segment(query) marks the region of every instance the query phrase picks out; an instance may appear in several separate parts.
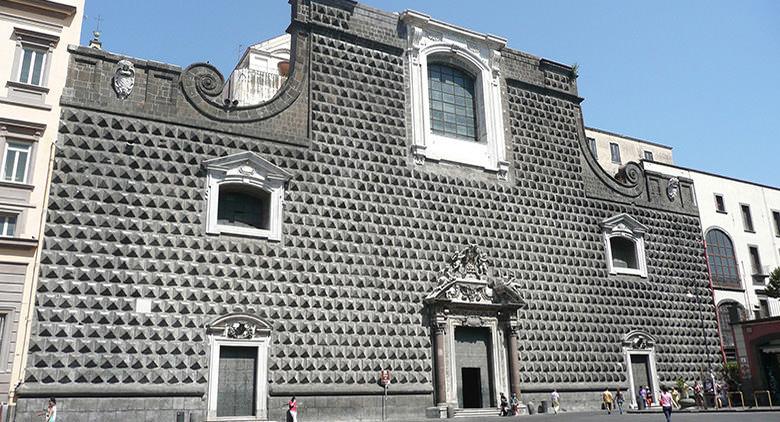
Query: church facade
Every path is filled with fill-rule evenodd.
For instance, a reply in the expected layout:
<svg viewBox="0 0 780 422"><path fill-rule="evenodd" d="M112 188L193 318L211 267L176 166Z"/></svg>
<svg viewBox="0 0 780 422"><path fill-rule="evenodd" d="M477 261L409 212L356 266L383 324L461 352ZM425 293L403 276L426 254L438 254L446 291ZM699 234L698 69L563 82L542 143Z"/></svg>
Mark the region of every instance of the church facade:
<svg viewBox="0 0 780 422"><path fill-rule="evenodd" d="M182 68L86 48L72 48L55 159L28 364L17 394L17 415L36 412L48 396L57 396L62 421L121 416L126 420L239 421L282 420L290 396L297 396L301 420L381 420L384 396L387 418L445 417L463 409L495 408L502 393L537 403L557 388L568 410L595 408L604 388L635 391L644 384L654 392L678 378L697 379L708 365L719 363L719 339L712 300L690 300L711 297L700 223L690 180L668 176L629 162L616 179L604 172L588 150L574 68L508 48L502 38L461 28L416 12L389 13L344 0L292 0L291 71L278 93L267 102L242 106L226 94L224 78L208 63ZM389 387L382 386L381 371L389 371Z"/></svg>

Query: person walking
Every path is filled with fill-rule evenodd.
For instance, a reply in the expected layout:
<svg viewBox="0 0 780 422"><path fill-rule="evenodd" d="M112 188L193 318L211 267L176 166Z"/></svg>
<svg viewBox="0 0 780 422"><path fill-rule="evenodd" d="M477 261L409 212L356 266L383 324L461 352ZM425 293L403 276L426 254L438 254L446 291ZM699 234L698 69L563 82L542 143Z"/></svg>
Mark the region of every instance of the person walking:
<svg viewBox="0 0 780 422"><path fill-rule="evenodd" d="M500 416L508 416L509 414L509 404L507 399L503 392L501 393L500 394Z"/></svg>
<svg viewBox="0 0 780 422"><path fill-rule="evenodd" d="M511 409L511 415L516 417L519 413L519 406L520 404L518 399L516 393L512 393L510 401Z"/></svg>
<svg viewBox="0 0 780 422"><path fill-rule="evenodd" d="M607 388L602 394L602 400L604 407L608 412L610 415L613 407L613 396L609 389Z"/></svg>
<svg viewBox="0 0 780 422"><path fill-rule="evenodd" d="M287 422L297 422L297 408L298 406L295 395L294 397L293 395L291 399L288 403L288 405Z"/></svg>
<svg viewBox="0 0 780 422"><path fill-rule="evenodd" d="M644 386L640 386L639 392L638 395L639 395L638 406L639 410L644 410L646 406L646 401L647 391Z"/></svg>
<svg viewBox="0 0 780 422"><path fill-rule="evenodd" d="M624 398L623 394L620 388L619 387L616 391L615 397L615 401L619 410L619 414L623 415L623 410Z"/></svg>
<svg viewBox="0 0 780 422"><path fill-rule="evenodd" d="M47 410L37 413L37 416L44 416L43 422L56 422L57 417L56 398L52 397L49 400Z"/></svg>
<svg viewBox="0 0 780 422"><path fill-rule="evenodd" d="M669 392L666 386L661 386L661 393L659 399L660 404L667 422L671 422L672 406L672 396Z"/></svg>
<svg viewBox="0 0 780 422"><path fill-rule="evenodd" d="M556 389L554 389L550 396L550 399L554 413L554 414L558 414L560 410L560 396Z"/></svg>
<svg viewBox="0 0 780 422"><path fill-rule="evenodd" d="M705 408L704 401L703 389L702 384L698 381L696 381L693 388L695 397L696 405L698 407L702 409L704 409Z"/></svg>

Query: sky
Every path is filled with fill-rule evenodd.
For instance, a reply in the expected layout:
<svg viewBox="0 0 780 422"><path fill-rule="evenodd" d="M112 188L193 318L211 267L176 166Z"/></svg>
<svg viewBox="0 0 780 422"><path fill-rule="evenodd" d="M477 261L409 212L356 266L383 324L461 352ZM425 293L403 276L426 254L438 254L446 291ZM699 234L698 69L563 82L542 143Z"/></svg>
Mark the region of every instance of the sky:
<svg viewBox="0 0 780 422"><path fill-rule="evenodd" d="M780 0L723 1L719 0L587 0L424 0L363 0L366 5L392 12L414 9L444 21L507 38L509 47L562 63L578 65L578 86L586 125L672 146L675 164L780 188ZM87 44L99 21L104 50L135 57L185 66L195 62L209 61L227 75L247 46L283 33L290 21L290 6L286 0L132 0L87 0L81 44Z"/></svg>

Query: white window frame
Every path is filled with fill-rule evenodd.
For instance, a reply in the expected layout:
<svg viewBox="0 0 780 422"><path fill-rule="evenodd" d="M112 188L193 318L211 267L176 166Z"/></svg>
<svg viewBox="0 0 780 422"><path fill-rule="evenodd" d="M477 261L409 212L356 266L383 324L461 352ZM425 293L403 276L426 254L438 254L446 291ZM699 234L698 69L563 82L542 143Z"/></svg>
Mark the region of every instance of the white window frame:
<svg viewBox="0 0 780 422"><path fill-rule="evenodd" d="M603 221L601 225L603 233L607 262L609 273L615 275L619 274L640 276L646 278L647 276L647 267L644 235L647 230L647 226L644 226L632 217L626 214L619 214ZM613 265L611 242L612 237L621 237L629 240L634 243L638 268L629 268L617 267Z"/></svg>
<svg viewBox="0 0 780 422"><path fill-rule="evenodd" d="M19 222L19 215L17 214L5 212L0 211L0 237L12 237L16 236L18 232ZM14 220L14 232L7 234L9 222L9 218Z"/></svg>
<svg viewBox="0 0 780 422"><path fill-rule="evenodd" d="M33 150L33 146L32 143L21 141L21 142L14 139L8 139L6 142L3 154L2 164L2 169L0 169L0 181L8 183L27 184L28 178L29 178L31 158ZM22 152L26 152L27 156L24 165L24 173L21 181L11 179L7 179L6 168L6 160L8 159L9 151ZM18 158L19 154L16 154L14 164L11 172L13 177L16 173L18 168L19 162ZM17 146L22 145L26 146L26 151Z"/></svg>
<svg viewBox="0 0 780 422"><path fill-rule="evenodd" d="M412 154L416 164L421 165L427 160L448 162L480 168L496 173L500 179L508 179L508 163L506 159L504 125L500 73L500 51L506 46L506 40L491 35L474 32L435 20L426 15L412 11L404 11L400 18L407 25L410 86L411 125L413 141ZM428 58L435 58L436 63L443 63L463 69L475 77L474 93L477 141L467 140L434 134L431 129L428 83Z"/></svg>
<svg viewBox="0 0 780 422"><path fill-rule="evenodd" d="M280 241L282 232L282 217L285 185L292 175L284 170L274 165L256 154L249 152L243 152L224 157L205 161L204 165L208 171L206 215L206 233L216 235L229 234ZM244 227L218 223L218 213L220 186L227 185L244 185L251 189L262 189L270 194L269 229L263 229Z"/></svg>
<svg viewBox="0 0 780 422"><path fill-rule="evenodd" d="M47 63L49 59L50 52L43 47L36 45L22 42L22 54L18 66L19 68L16 77L16 81L25 84L37 86L46 86L47 67ZM22 74L24 59L24 54L27 49L33 52L31 59L29 71L26 80L23 81ZM35 61L36 55L43 55L38 83L33 83L32 76L34 73Z"/></svg>

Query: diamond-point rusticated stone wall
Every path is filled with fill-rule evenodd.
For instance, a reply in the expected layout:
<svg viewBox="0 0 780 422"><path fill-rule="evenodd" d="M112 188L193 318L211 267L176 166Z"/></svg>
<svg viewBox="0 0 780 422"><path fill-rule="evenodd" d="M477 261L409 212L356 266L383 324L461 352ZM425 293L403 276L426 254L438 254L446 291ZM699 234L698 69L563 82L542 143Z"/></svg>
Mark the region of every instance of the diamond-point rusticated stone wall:
<svg viewBox="0 0 780 422"><path fill-rule="evenodd" d="M23 414L38 405L37 397L58 396L63 421L80 420L96 414L133 420L172 420L176 410L205 416L209 349L205 326L218 317L239 312L254 314L273 326L268 362L269 418L281 419L286 396L298 394L306 420L380 419L378 370L392 370L390 417L420 416L434 403L432 334L422 299L433 290L450 254L472 242L487 252L491 276L511 276L521 285L527 308L520 311L520 384L527 398L546 396L551 388L586 399L607 387L627 386L622 340L631 330L642 329L656 338L657 373L662 383L697 376L707 359L717 362L716 322L710 301L701 301L708 343L705 348L698 308L685 294L709 297L699 218L684 184L676 203L665 198L663 175L629 174L623 183L604 178L587 158L576 81L566 67L507 49L501 55L509 180L499 180L495 174L438 163L415 164L410 154L403 36L396 16L347 1L294 1L293 28L301 33L295 60L307 60L300 95L268 119L251 122L216 121L185 98L181 86L187 75L178 67L137 60L135 91L124 101L114 95L109 83L119 56L82 48L73 49L55 162L31 345L19 409ZM205 234L206 175L201 162L243 151L252 151L294 175L286 190L281 242ZM646 226L647 277L609 275L600 224L606 218L625 212ZM138 298L151 300L151 313L135 312ZM161 401L159 410L143 407L150 397Z"/></svg>

